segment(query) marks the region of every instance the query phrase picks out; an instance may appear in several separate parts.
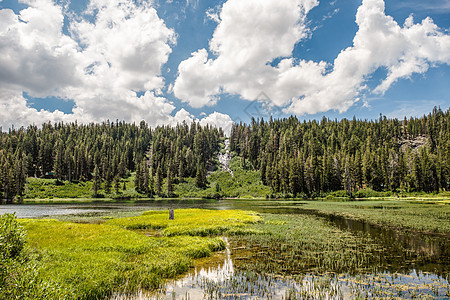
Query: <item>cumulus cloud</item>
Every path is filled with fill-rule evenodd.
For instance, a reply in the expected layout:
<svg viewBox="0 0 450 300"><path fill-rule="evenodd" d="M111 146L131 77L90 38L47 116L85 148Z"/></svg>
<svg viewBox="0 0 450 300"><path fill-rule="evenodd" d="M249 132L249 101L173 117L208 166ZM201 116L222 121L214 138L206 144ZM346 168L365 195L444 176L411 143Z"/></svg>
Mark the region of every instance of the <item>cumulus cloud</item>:
<svg viewBox="0 0 450 300"><path fill-rule="evenodd" d="M206 12L206 17L205 22L207 18L208 19L214 22L219 23L220 23L220 19L219 14L217 11L218 7L215 8L209 8Z"/></svg>
<svg viewBox="0 0 450 300"><path fill-rule="evenodd" d="M175 126L184 122L188 123L186 124L191 124L195 119L193 115L184 109L182 108L172 117L169 123L170 126Z"/></svg>
<svg viewBox="0 0 450 300"><path fill-rule="evenodd" d="M341 51L332 64L292 58L292 52L296 43L307 37L310 33L307 27L306 15L319 2L311 0L263 1L254 0L250 1L228 0L223 6L220 12L220 21L210 42L209 49L215 56L210 56L205 48L192 53L190 58L180 63L178 71L179 75L173 87L174 95L194 107L216 104L221 93L236 94L247 100L255 100L262 91L269 95L272 105L286 108L285 112L300 114L324 112L330 110L345 111L359 99L363 91L367 91L366 82L370 75L379 68L385 68L388 72L387 76L372 93L383 93L394 83L401 78L409 77L414 73L425 73L429 67L442 63L450 63L450 37L439 29L429 17L416 25L410 16L402 27L391 17L384 13L385 4L383 0L363 0L355 18L359 28L354 38L352 46Z"/></svg>
<svg viewBox="0 0 450 300"><path fill-rule="evenodd" d="M26 107L26 99L23 97L21 92L12 90L0 89L0 126L4 131L14 126L16 127L25 126L32 124L40 124L44 122L51 121L59 122L60 121L73 121L76 119L69 119L71 115L64 114L63 112L57 110L53 112L42 110L39 111L33 108Z"/></svg>
<svg viewBox="0 0 450 300"><path fill-rule="evenodd" d="M208 115L204 113L200 114L201 118L196 118L190 113L184 109L180 109L174 116L170 118L168 125L175 126L184 122L190 124L194 121L199 122L202 127L207 125L212 126L218 128L222 128L226 136L230 136L232 126L234 122L229 115L217 112L214 112Z"/></svg>
<svg viewBox="0 0 450 300"><path fill-rule="evenodd" d="M83 48L83 62L86 84L96 79L95 83L109 90L116 88L122 88L136 91L157 89L163 87L163 79L161 75L161 66L166 63L171 50L170 44L175 43L175 32L171 29L167 28L163 20L159 18L155 9L147 4L136 6L133 2L121 0L91 0L87 13L95 15L95 21L91 22L87 20L76 21L71 23L71 31Z"/></svg>
<svg viewBox="0 0 450 300"><path fill-rule="evenodd" d="M161 72L162 66L166 63L176 41L174 31L166 26L163 20L159 18L156 11L150 4L121 0L91 0L83 17L67 13L63 7L50 0L22 0L28 7L16 14L10 9L0 9L0 100L3 115L0 124L6 127L12 124L23 125L47 121L76 120L89 122L115 118L128 121L146 120L151 124L168 123L175 106L160 95L165 84ZM73 99L75 103L72 114L65 114L59 111L51 112L29 108L23 96L23 91L34 97L56 96L65 99ZM63 30L65 17L70 34L65 34ZM137 96L140 91L145 92L141 97Z"/></svg>
<svg viewBox="0 0 450 300"><path fill-rule="evenodd" d="M39 1L28 1L29 7L23 10L17 15L10 9L0 9L0 89L19 89L27 91L37 96L51 94L68 86L75 86L79 84L81 79L77 64L80 54L77 50L77 44L69 37L62 34L64 16L62 12L62 8L48 1L43 0Z"/></svg>
<svg viewBox="0 0 450 300"><path fill-rule="evenodd" d="M385 4L383 0L364 0L357 13L356 19L359 29L353 41L353 46L342 51L334 61L334 67L332 72L323 76L322 80L324 84L323 88L310 94L306 93L303 98L296 98L288 109L289 112L302 113L319 112L331 109L338 109L343 112L350 107L354 101L357 101L361 90L366 88L364 84L368 77L379 68L386 68L388 72L387 77L372 92L382 94L388 90L391 85L401 78L406 78L415 73L425 73L429 67L442 63L450 64L450 36L441 32L431 19L427 18L420 23L414 24L412 16L407 19L403 27L398 24L392 17L385 14Z"/></svg>
<svg viewBox="0 0 450 300"><path fill-rule="evenodd" d="M203 118L199 121L202 126L206 126L207 124L214 127L221 128L223 129L224 133L226 136L230 136L231 132L232 126L234 122L229 115L220 113L219 112L215 112Z"/></svg>
<svg viewBox="0 0 450 300"><path fill-rule="evenodd" d="M295 0L287 1L269 0L265 1L253 0L246 1L234 0L229 0L223 6L220 12L220 22L217 27L210 42L209 48L218 57L214 59L210 58L206 49L201 49L193 53L191 57L180 64L178 69L179 75L175 82L173 89L175 96L195 107L215 104L219 93L240 94L244 99L253 100L262 90L266 90L270 81L276 80L278 71L269 65L275 58L291 56L293 50L296 43L308 35L308 30L305 25L306 13L319 3L315 0ZM275 102L280 99L274 97Z"/></svg>

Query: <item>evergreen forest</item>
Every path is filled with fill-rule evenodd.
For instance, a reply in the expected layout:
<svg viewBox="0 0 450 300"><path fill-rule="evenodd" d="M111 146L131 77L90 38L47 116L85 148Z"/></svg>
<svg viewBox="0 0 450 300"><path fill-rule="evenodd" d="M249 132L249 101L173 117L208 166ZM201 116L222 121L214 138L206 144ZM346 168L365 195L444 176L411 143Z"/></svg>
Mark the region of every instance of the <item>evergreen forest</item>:
<svg viewBox="0 0 450 300"><path fill-rule="evenodd" d="M295 117L274 120L252 119L250 124L234 124L229 139L232 164L246 174L252 174L263 187L264 194L254 194L260 197L275 195L294 197L312 198L338 191L350 196L361 190L388 191L393 193L418 192L433 193L450 190L450 109L444 111L436 107L432 112L419 118L391 119L381 115L378 120L330 120L326 118L319 120L301 121ZM161 126L152 129L143 121L139 124L107 121L99 124L47 123L39 127L35 125L0 133L0 198L19 202L27 193L27 184L30 180L51 179L58 185L69 183L88 183L92 197L99 197L100 188L108 195L114 193L120 196L120 191L125 189L126 179L131 180L135 193L127 197L178 197L176 186L191 181L199 191L211 188L213 178L219 178L223 172L217 156L224 152L225 135L222 129L209 126L202 126L196 122L189 124L183 123L173 127ZM217 181L214 188L216 196L225 197L239 196L223 191Z"/></svg>

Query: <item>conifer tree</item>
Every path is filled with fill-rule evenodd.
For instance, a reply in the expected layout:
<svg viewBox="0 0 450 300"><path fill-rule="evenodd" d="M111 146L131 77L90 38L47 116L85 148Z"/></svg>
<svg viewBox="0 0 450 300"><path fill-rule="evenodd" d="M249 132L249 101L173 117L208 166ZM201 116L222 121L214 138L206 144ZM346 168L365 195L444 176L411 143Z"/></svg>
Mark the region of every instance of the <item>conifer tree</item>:
<svg viewBox="0 0 450 300"><path fill-rule="evenodd" d="M200 162L197 164L196 179L196 183L197 187L201 188L205 188L206 186L206 172L202 164Z"/></svg>
<svg viewBox="0 0 450 300"><path fill-rule="evenodd" d="M155 186L156 184L156 192L158 195L159 196L163 196L162 193L162 186L163 182L162 171L160 166L158 166L156 173Z"/></svg>
<svg viewBox="0 0 450 300"><path fill-rule="evenodd" d="M92 185L93 193L93 197L96 198L98 197L98 191L100 187L100 182L99 169L97 165L95 165L93 175L93 187Z"/></svg>
<svg viewBox="0 0 450 300"><path fill-rule="evenodd" d="M114 189L116 194L119 194L120 190L120 179L119 175L116 175L114 178Z"/></svg>

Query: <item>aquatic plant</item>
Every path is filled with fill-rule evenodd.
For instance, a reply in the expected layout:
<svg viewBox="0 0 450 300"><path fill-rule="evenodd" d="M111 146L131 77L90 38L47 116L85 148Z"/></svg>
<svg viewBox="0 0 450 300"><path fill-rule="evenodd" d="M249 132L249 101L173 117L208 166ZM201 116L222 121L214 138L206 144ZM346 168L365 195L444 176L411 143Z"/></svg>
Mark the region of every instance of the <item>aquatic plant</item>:
<svg viewBox="0 0 450 300"><path fill-rule="evenodd" d="M413 201L397 201L388 200L384 201L370 201L338 202L306 201L302 208L316 211L327 214L338 215L365 221L383 226L402 228L431 233L437 233L450 235L450 205L430 201L426 202L417 200Z"/></svg>
<svg viewBox="0 0 450 300"><path fill-rule="evenodd" d="M329 225L326 221L313 216L303 215L272 215L266 214L262 223L254 224L251 228L265 233L237 236L232 242L233 247L244 247L248 250L236 264L237 268L253 271L259 273L279 274L293 276L307 272L347 272L356 273L366 270L374 271L383 259L383 247L377 244L368 236L357 236Z"/></svg>

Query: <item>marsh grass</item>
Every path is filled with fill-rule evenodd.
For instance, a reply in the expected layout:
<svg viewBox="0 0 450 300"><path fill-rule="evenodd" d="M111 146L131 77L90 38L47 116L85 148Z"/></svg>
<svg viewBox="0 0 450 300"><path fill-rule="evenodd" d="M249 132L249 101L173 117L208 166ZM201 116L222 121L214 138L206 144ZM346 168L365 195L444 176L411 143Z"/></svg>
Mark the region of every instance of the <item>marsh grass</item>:
<svg viewBox="0 0 450 300"><path fill-rule="evenodd" d="M193 236L212 236L226 234L234 235L241 234L260 233L254 229L247 229L245 225L257 223L262 220L260 216L252 212L236 210L216 210L194 209L179 209L174 211L175 215L175 220L169 220L168 215L168 211L156 211L144 212L141 216L126 218L118 218L107 221L106 224L119 226L128 229L155 229L160 231L161 235L166 236L188 235Z"/></svg>
<svg viewBox="0 0 450 300"><path fill-rule="evenodd" d="M235 298L244 295L264 298L275 297L276 293L283 292L282 299L331 299L402 298L434 298L445 299L450 295L448 265L442 266L448 270L440 276L424 272L418 272L406 267L406 273L398 273L392 270L389 251L366 235L355 235L334 227L324 219L310 215L278 215L264 214L264 221L250 226L265 233L236 237L231 243L236 273L223 282L217 283L210 279L200 283L210 299Z"/></svg>
<svg viewBox="0 0 450 300"><path fill-rule="evenodd" d="M248 249L247 259L238 260L236 264L237 268L253 271L257 273L279 274L285 276L293 276L307 272L344 272L357 273L367 271L375 271L382 258L384 249L373 241L369 236L361 235L354 235L329 225L326 221L313 216L303 215L264 215L264 222L252 225L252 228L265 234L255 234L235 237L233 247L244 247Z"/></svg>
<svg viewBox="0 0 450 300"><path fill-rule="evenodd" d="M187 271L194 259L210 256L212 252L223 250L226 245L222 238L212 236L228 232L237 234L245 232L244 225L260 221L260 217L254 213L239 211L214 211L194 209L175 210L176 220L169 222L167 211L151 211L139 216L108 220L102 224L86 224L48 219L23 219L19 221L28 234L26 248L40 254L41 267L38 273L40 280L53 282L64 291L61 298L76 299L96 299L108 297L115 293L127 294L140 290L152 290L161 286L165 279L172 278ZM161 229L162 234L151 236L144 235L150 230Z"/></svg>
<svg viewBox="0 0 450 300"><path fill-rule="evenodd" d="M151 290L160 286L165 279L174 277L187 271L193 259L209 256L214 251L224 250L225 242L220 238L206 236L233 230L238 231L245 224L258 221L259 217L251 213L234 211L175 210L176 220L171 224L165 220L168 216L168 212L148 212L139 217L135 217L109 220L104 224L84 224L60 221L51 219L24 219L19 221L28 233L27 242L28 249L34 249L41 254L42 267L39 271L39 277L43 280L54 280L66 293L66 298L93 299L108 297L114 293L127 293L139 290ZM132 230L139 228L164 228L166 236L150 237Z"/></svg>
<svg viewBox="0 0 450 300"><path fill-rule="evenodd" d="M370 201L338 202L306 201L302 208L313 210L326 214L337 215L349 218L365 221L382 226L400 228L431 233L450 235L450 205L439 202L421 201L393 201L388 200L384 201Z"/></svg>
<svg viewBox="0 0 450 300"><path fill-rule="evenodd" d="M204 291L204 299L284 299L288 300L301 299L427 299L445 299L449 298L448 280L431 276L426 274L418 274L417 278L412 279L410 275L396 274L392 275L382 273L351 276L347 274L337 274L329 273L317 275L311 274L306 274L302 277L295 279L291 277L273 276L273 275L239 271L229 278L221 282L205 279L197 283ZM175 295L175 299L190 299L188 291L187 296Z"/></svg>

